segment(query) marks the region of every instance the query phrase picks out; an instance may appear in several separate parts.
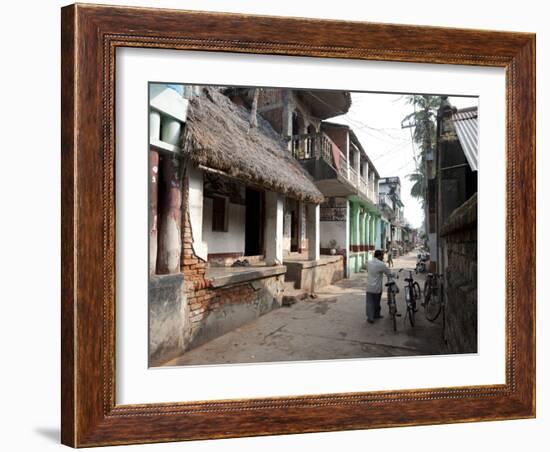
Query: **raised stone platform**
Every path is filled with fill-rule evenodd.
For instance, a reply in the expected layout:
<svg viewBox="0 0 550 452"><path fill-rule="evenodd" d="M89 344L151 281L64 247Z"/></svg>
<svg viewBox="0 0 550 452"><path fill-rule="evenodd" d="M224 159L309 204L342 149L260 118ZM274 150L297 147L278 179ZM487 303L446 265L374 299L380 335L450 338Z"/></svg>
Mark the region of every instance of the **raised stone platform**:
<svg viewBox="0 0 550 452"><path fill-rule="evenodd" d="M319 289L340 280L344 277L344 261L343 256L337 255L333 256L323 255L317 260L310 260L300 255L289 255L283 262L287 269L285 280L294 282L295 289L302 289L310 293L314 293Z"/></svg>
<svg viewBox="0 0 550 452"><path fill-rule="evenodd" d="M261 265L253 265L255 266L243 267L211 267L206 270L205 278L210 281L211 288L218 288L242 283L284 274L287 270L284 265L271 266Z"/></svg>

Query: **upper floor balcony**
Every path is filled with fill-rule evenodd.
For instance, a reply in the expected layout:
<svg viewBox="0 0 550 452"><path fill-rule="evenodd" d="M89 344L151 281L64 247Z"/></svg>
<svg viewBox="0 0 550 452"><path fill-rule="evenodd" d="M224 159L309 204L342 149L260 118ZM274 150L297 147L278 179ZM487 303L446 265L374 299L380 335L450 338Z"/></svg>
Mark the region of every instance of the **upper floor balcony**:
<svg viewBox="0 0 550 452"><path fill-rule="evenodd" d="M351 179L350 178L348 161L345 154L340 149L326 134L322 133L317 133L297 135L293 135L290 139L291 143L291 149L293 157L300 161L313 160L322 160L337 172L336 173L347 180Z"/></svg>
<svg viewBox="0 0 550 452"><path fill-rule="evenodd" d="M340 148L327 134L322 132L311 134L293 135L290 139L290 149L294 158L300 161L303 165L317 181L325 181L329 179L336 179L349 187L347 193L342 192L326 193L320 185L321 190L328 196L337 196L356 193L360 193L374 204L378 205L378 199L377 187L373 177L369 178L363 176L363 171L358 171L353 163L348 161L346 155Z"/></svg>
<svg viewBox="0 0 550 452"><path fill-rule="evenodd" d="M390 195L386 193L379 193L378 198L379 200L378 205L380 209L386 216L389 220L394 221L396 218L396 213L394 209L394 204L392 199Z"/></svg>

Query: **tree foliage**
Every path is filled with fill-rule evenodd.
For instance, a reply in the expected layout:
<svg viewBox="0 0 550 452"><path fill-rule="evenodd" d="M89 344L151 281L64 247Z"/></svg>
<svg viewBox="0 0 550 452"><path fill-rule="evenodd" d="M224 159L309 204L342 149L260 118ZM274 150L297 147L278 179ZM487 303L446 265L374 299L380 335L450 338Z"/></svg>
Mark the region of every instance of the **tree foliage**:
<svg viewBox="0 0 550 452"><path fill-rule="evenodd" d="M415 110L403 118L402 123L402 127L413 127L412 138L420 151L415 157L416 168L414 173L408 175L409 180L413 183L411 190L411 196L420 199L423 205L425 205L426 187L426 158L429 152L433 152L435 148L436 138L436 126L437 112L441 103L441 97L428 95L411 95L406 98L408 102Z"/></svg>

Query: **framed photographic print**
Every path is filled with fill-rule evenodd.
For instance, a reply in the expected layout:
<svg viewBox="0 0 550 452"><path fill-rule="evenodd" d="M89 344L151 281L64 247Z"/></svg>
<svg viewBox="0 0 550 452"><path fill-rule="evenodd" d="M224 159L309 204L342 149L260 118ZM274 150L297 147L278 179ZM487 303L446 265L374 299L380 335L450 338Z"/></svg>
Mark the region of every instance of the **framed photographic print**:
<svg viewBox="0 0 550 452"><path fill-rule="evenodd" d="M62 443L80 447L535 417L535 38L533 34L75 4L62 8Z"/></svg>

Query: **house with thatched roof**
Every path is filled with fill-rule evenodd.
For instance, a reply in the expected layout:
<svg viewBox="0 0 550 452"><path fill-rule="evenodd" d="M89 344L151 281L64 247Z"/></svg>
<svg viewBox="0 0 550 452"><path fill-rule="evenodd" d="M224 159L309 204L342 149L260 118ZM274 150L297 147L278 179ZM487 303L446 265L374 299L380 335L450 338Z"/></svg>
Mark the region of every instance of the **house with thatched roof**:
<svg viewBox="0 0 550 452"><path fill-rule="evenodd" d="M259 114L269 121L273 128L287 139L289 153L306 169L325 198L320 210L320 226L321 260L333 255L342 255L346 274L357 271L365 267L367 260L371 258L375 247L380 246L381 216L378 207L378 184L379 174L353 130L346 125L327 121L327 119L347 113L351 105L351 94L345 91L261 88L257 101L257 109ZM293 270L297 266L303 266L302 250L307 244L300 235L300 207L290 201L286 207L285 265L295 273L304 275L306 270ZM232 88L227 91L233 100L251 107L256 88ZM318 265L314 270L319 273Z"/></svg>
<svg viewBox="0 0 550 452"><path fill-rule="evenodd" d="M257 112L258 116L267 121L271 127L286 143L286 155L297 163L304 169L316 187L325 197L325 193L319 186L314 174L310 171L305 163L315 150L316 138L322 135L321 127L324 120L347 112L351 105L351 97L348 91L315 90L280 88L225 88L224 93L235 103ZM294 282L295 288L315 292L318 288L341 279L344 275L344 261L343 256L326 253L321 246L318 253L312 253L312 242L308 232L310 224L306 214L306 205L300 199L286 196L284 205L283 228L283 263L287 267L286 280ZM318 236L321 244L323 240L322 226L320 221Z"/></svg>
<svg viewBox="0 0 550 452"><path fill-rule="evenodd" d="M191 347L199 345L282 305L285 290L294 290L295 282L284 284L289 275L286 260L295 245L286 230L299 223L300 253L310 269L321 265L329 282L343 267L341 257L321 259L319 229L320 207L325 198L308 173L289 150L289 142L261 115L256 115L248 105L230 98L224 88L185 86L178 93L174 86L152 84L150 90L149 206L150 232L149 334L151 365L159 364Z"/></svg>

